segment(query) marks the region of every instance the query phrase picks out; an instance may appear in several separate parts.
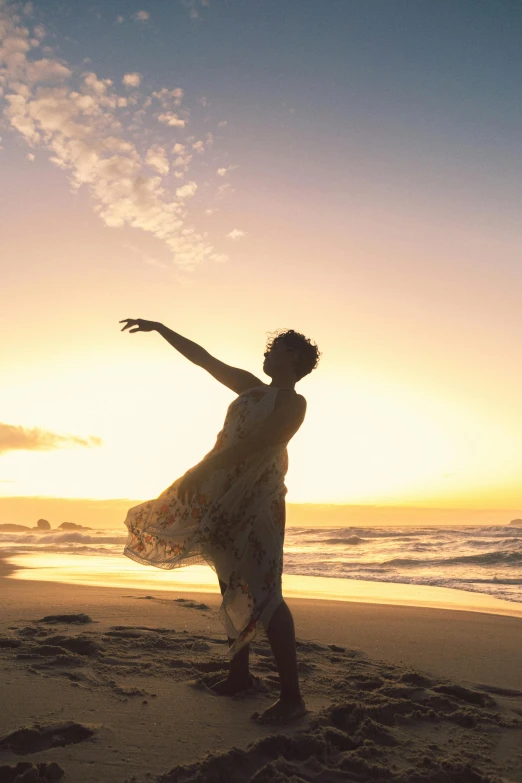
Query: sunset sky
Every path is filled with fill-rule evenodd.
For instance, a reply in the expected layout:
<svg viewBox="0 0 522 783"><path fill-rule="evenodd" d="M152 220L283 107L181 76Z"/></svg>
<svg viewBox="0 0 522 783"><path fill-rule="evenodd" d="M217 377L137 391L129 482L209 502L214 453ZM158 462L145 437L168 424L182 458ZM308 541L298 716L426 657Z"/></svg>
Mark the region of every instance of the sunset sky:
<svg viewBox="0 0 522 783"><path fill-rule="evenodd" d="M308 400L306 421L289 446L288 501L472 508L522 508L522 180L521 133L522 5L515 1L335 0L122 0L15 3L0 1L0 248L1 278L0 495L103 499L155 497L211 449L234 394L181 356L157 334L120 333L122 318L159 320L224 361L262 376L263 349L269 331L292 327L316 341L323 354L319 367L296 387Z"/></svg>

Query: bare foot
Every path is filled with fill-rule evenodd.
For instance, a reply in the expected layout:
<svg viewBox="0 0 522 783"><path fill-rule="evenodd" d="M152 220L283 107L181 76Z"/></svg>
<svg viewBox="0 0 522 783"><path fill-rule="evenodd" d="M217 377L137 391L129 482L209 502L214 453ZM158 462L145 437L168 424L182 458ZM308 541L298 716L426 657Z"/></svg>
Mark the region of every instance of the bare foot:
<svg viewBox="0 0 522 783"><path fill-rule="evenodd" d="M258 723L287 723L291 721L296 720L308 713L306 706L302 698L296 699L281 699L281 698L261 713L254 712L250 717Z"/></svg>
<svg viewBox="0 0 522 783"><path fill-rule="evenodd" d="M252 674L249 674L245 677L229 676L211 686L211 690L217 694L220 695L232 696L242 691L246 690L254 685L255 679Z"/></svg>

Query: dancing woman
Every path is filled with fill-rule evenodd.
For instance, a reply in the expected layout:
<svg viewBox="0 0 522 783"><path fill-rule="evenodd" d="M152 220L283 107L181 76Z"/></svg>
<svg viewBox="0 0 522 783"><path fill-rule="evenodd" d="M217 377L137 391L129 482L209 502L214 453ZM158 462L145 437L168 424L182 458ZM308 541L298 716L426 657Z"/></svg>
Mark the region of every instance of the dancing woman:
<svg viewBox="0 0 522 783"><path fill-rule="evenodd" d="M278 668L280 680L280 698L257 718L263 722L285 722L302 716L307 712L299 687L293 617L282 595L283 548L285 527L285 477L288 465L287 445L304 420L307 400L295 391L295 384L316 367L320 356L317 346L295 330L279 331L269 339L264 356L263 371L273 380L269 386L249 372L227 365L210 355L205 349L159 323L140 319L124 319L122 331L139 332L156 331L187 359L201 367L238 395L229 406L223 426L211 451L197 464L154 499L131 508L125 520L129 537L123 553L139 563L169 569L200 563L208 563L218 576L222 599L219 615L224 625L229 643L230 670L227 678L212 686L216 694L233 695L253 684L249 668L249 647L260 626L264 627Z"/></svg>

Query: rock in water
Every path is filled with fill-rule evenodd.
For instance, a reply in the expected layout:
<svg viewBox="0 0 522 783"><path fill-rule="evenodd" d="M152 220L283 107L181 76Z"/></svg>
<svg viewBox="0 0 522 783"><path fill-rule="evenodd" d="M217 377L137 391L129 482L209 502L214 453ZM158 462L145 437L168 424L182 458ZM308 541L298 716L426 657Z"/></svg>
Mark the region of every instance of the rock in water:
<svg viewBox="0 0 522 783"><path fill-rule="evenodd" d="M0 524L0 531L7 532L17 532L30 531L31 529L30 527L23 525L16 524L12 523L6 523L4 524Z"/></svg>
<svg viewBox="0 0 522 783"><path fill-rule="evenodd" d="M48 530L52 529L50 524L47 520L43 519L39 519L37 522L37 529L42 530Z"/></svg>
<svg viewBox="0 0 522 783"><path fill-rule="evenodd" d="M75 523L69 522L62 522L58 527L58 529L65 530L91 530L92 528L83 526Z"/></svg>

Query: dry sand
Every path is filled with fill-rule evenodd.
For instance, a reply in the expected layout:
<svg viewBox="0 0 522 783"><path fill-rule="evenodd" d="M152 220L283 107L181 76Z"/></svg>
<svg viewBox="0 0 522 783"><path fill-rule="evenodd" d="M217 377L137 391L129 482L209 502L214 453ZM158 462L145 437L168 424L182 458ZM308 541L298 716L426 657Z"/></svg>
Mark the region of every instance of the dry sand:
<svg viewBox="0 0 522 783"><path fill-rule="evenodd" d="M251 664L258 681L254 690L234 698L215 696L208 686L227 672L226 644L217 613L221 597L217 593L172 594L8 579L6 566L0 573L0 782L62 780L66 783L208 782L219 783L334 783L345 781L364 783L485 783L489 781L522 781L522 619L471 612L291 598L287 600L295 619L302 687L310 714L287 726L262 726L249 719L252 712L264 709L278 697L278 678L266 638L261 635L252 647Z"/></svg>

